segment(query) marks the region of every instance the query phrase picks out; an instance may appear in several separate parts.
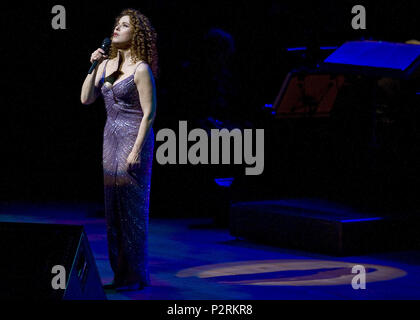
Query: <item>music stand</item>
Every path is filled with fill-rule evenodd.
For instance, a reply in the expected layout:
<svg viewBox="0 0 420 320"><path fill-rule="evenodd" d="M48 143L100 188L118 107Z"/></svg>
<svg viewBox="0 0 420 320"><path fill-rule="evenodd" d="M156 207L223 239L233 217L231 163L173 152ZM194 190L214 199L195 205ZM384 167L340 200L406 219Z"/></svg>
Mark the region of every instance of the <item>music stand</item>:
<svg viewBox="0 0 420 320"><path fill-rule="evenodd" d="M320 74L316 71L293 71L289 73L283 83L279 93L275 101L273 106L276 118L297 118L320 117L325 117L329 116L335 102L339 89L343 86L345 78L341 75Z"/></svg>
<svg viewBox="0 0 420 320"><path fill-rule="evenodd" d="M345 43L336 50L321 63L319 70L325 72L357 74L376 77L386 77L404 79L408 80L419 75L420 65L420 45L377 41L350 41Z"/></svg>
<svg viewBox="0 0 420 320"><path fill-rule="evenodd" d="M345 80L344 75L363 75L375 79L386 77L409 80L420 76L420 45L374 41L350 41L345 43L337 49L313 70L307 70L293 71L288 74L273 105L276 118L324 117L329 115L333 106L339 90L343 85Z"/></svg>

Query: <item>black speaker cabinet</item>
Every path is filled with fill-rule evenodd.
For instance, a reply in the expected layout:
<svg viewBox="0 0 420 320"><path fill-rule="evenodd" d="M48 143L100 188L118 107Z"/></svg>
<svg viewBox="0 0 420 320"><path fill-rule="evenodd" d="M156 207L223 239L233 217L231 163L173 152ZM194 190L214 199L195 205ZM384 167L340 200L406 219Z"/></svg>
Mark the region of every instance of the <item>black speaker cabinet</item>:
<svg viewBox="0 0 420 320"><path fill-rule="evenodd" d="M106 299L95 261L92 254L83 226L75 225L0 222L0 299L25 300L93 300ZM63 275L65 270L65 288L58 288L53 285L53 278L59 275ZM53 270L54 266L59 266L60 271Z"/></svg>

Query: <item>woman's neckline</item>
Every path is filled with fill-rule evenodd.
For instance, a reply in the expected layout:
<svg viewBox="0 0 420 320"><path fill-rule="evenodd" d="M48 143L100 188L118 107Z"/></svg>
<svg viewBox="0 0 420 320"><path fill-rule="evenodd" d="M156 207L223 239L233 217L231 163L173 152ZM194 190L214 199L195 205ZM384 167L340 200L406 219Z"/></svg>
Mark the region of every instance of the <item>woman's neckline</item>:
<svg viewBox="0 0 420 320"><path fill-rule="evenodd" d="M127 79L131 78L129 77L134 77L134 74L131 74L131 75L119 81L114 83L112 87L114 87L120 83L126 80Z"/></svg>
<svg viewBox="0 0 420 320"><path fill-rule="evenodd" d="M118 84L131 77L134 77L135 73L135 70L136 72L138 66L145 61L141 60L140 60L138 64L135 66L134 71L132 74L127 77L126 77L121 80L122 79L117 79L120 80L116 82L109 88L112 88L114 87ZM105 70L104 78L106 78L106 67L105 65L105 69L104 72ZM110 61L112 60L108 60L108 62Z"/></svg>

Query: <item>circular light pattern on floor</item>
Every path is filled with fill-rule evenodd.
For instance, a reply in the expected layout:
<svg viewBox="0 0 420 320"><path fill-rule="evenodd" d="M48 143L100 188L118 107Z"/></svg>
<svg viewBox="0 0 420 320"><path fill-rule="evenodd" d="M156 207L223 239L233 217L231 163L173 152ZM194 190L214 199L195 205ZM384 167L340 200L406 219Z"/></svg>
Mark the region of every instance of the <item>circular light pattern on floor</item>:
<svg viewBox="0 0 420 320"><path fill-rule="evenodd" d="M407 273L403 270L396 268L387 266L361 263L325 260L312 260L308 259L294 260L283 260L255 260L205 265L186 269L179 271L175 276L182 277L194 277L211 279L219 283L230 284L268 286L318 286L341 285L351 285L352 280L358 273L352 273L353 266L361 265L365 268L366 274L366 283L390 280L405 276Z"/></svg>

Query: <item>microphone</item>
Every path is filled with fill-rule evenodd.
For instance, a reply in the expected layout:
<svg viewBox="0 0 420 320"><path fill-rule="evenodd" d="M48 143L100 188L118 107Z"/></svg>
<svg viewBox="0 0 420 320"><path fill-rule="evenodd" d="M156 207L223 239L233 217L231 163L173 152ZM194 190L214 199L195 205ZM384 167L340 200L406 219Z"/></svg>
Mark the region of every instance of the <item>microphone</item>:
<svg viewBox="0 0 420 320"><path fill-rule="evenodd" d="M111 42L110 38L105 38L102 43L101 48L103 51L104 49L106 56L108 53L108 51L111 44ZM91 74L96 67L98 63L98 62L96 59L92 64L88 72L88 74Z"/></svg>

